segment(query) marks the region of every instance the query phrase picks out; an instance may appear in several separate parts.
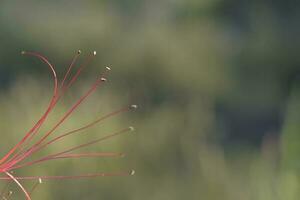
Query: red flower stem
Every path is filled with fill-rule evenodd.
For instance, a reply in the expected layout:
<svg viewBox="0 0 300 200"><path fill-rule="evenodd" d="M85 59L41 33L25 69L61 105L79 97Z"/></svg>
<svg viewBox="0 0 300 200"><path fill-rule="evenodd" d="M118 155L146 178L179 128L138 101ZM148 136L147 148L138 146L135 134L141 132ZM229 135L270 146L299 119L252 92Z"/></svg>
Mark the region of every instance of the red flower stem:
<svg viewBox="0 0 300 200"><path fill-rule="evenodd" d="M47 65L50 69L52 73L54 82L54 89L53 96L47 109L43 116L41 117L31 130L29 130L18 144L13 147L0 161L0 165L1 164L7 160L18 148L20 148L23 143L28 139L30 135L34 133L37 128L41 126L41 125L45 120L52 109L53 108L53 104L57 95L58 91L58 82L56 73L54 68L51 64L47 59L47 58L37 53L31 52L21 52L24 54L31 55L37 57L47 64Z"/></svg>
<svg viewBox="0 0 300 200"><path fill-rule="evenodd" d="M65 75L61 83L60 88L61 90L64 86L64 84L69 75L71 71L71 69L72 69L80 54L80 52L81 54L80 49L73 58L70 65L69 66L66 73L65 74Z"/></svg>
<svg viewBox="0 0 300 200"><path fill-rule="evenodd" d="M44 121L45 120L43 120L36 129L30 136L23 144L21 147L20 145L18 152L15 152L15 155L11 157L11 158L6 161L6 163L10 163L12 161L16 159L25 152L24 149L25 147L23 146L26 145L26 141L28 143L35 135L41 126ZM56 102L54 102L54 104L52 108L50 109L53 109L54 105L55 107Z"/></svg>
<svg viewBox="0 0 300 200"><path fill-rule="evenodd" d="M84 158L93 157L122 157L126 155L123 153L116 153L104 152L106 153L100 152L102 153L90 153L72 154L67 154L62 156L46 157L44 159L40 159L35 161L22 164L21 165L10 168L11 170L14 169L22 168L27 166L31 166L31 165L40 163L52 160L62 159L75 158L81 158L86 157Z"/></svg>
<svg viewBox="0 0 300 200"><path fill-rule="evenodd" d="M39 146L32 150L31 156L34 153L51 144L54 142L58 141L72 134L82 131L91 127L106 119L114 116L123 112L129 111L130 108L126 107L108 114L86 125L80 128L73 130L70 131L54 138L46 143L43 144Z"/></svg>
<svg viewBox="0 0 300 200"><path fill-rule="evenodd" d="M112 173L95 173L78 175L68 176L28 176L14 177L15 180L36 180L40 179L45 180L52 180L69 179L73 179L90 178L94 178L102 176L102 177L109 176L129 176L134 174L134 172L132 169L131 171ZM0 177L0 180L11 180L11 178L7 177Z"/></svg>
<svg viewBox="0 0 300 200"><path fill-rule="evenodd" d="M6 169L4 170L11 170L21 168L26 166L30 166L34 164L49 160L50 159L57 157L75 150L92 145L93 144L97 143L122 134L133 130L132 127L128 127L130 128L123 129L119 131L101 138L94 140L84 144L80 145L74 147L58 153L49 155L40 159L22 164L14 166L13 165Z"/></svg>
<svg viewBox="0 0 300 200"><path fill-rule="evenodd" d="M5 168L9 168L27 157L31 155L32 150L39 145L51 134L64 122L67 118L83 101L85 99L93 92L102 81L102 80L100 77L93 85L88 92L79 99L69 110L55 126L48 132L36 143L31 147L29 151L24 154L21 158L14 160L7 165L9 166L5 166Z"/></svg>
<svg viewBox="0 0 300 200"><path fill-rule="evenodd" d="M85 63L80 66L76 73L69 82L66 86L62 84L61 89L62 89L62 93L63 93L76 81L78 77L86 66L92 61L92 59L95 55L95 53L91 53L87 59L86 59Z"/></svg>
<svg viewBox="0 0 300 200"><path fill-rule="evenodd" d="M49 108L49 112L53 109L58 101L63 95L66 91L73 83L78 77L83 69L84 69L91 60L91 59L95 54L96 53L90 54L89 58L86 60L85 64L81 65L81 66L74 77L73 77L71 81L68 85L66 89L65 87L59 95L54 95L53 102L53 103ZM77 55L75 55L70 66L69 67L66 74L65 75L61 87L63 87L63 84L66 79L79 55L78 53ZM23 148L20 145L19 149L20 149L16 154L16 155L6 162L8 163L12 161L17 159L19 156L24 154ZM28 138L27 143L32 140L32 139L39 129L43 122L44 122L46 118L45 119L41 121L41 122L37 128L32 135ZM44 58L47 63L49 63L49 61L45 58ZM29 52L28 52L27 54L33 54ZM111 70L109 69L111 68L106 68L108 72L108 69ZM25 54L24 52L23 54ZM58 91L57 92L58 94Z"/></svg>
<svg viewBox="0 0 300 200"><path fill-rule="evenodd" d="M73 112L88 96L103 82L102 77L98 79L93 85L86 93L86 94L81 97L69 110L55 126L47 133L32 147L34 147L40 144L51 134L69 117Z"/></svg>
<svg viewBox="0 0 300 200"><path fill-rule="evenodd" d="M97 79L97 80L92 86L86 93L86 94L81 97L69 110L57 124L47 133L36 143L25 153L24 154L20 153L18 158L16 158L3 167L4 169L9 168L27 157L31 155L32 151L37 147L51 134L65 121L79 105L96 89L102 82L106 80L103 76L106 75L107 72L111 70L107 66L106 70L101 77Z"/></svg>
<svg viewBox="0 0 300 200"><path fill-rule="evenodd" d="M57 97L52 100L54 100L50 110L52 110L55 106L59 99L61 98L68 88L70 88L73 83L78 77L81 72L90 61L91 61L92 55L95 55L95 53L94 53L92 54L91 53L85 64L81 65L80 69L77 71L76 75L77 76L72 78L73 81L69 83L67 88L64 88L60 94L56 96ZM79 55L80 51L78 51L78 52L74 57L64 77L63 81L61 85L61 90L64 85L64 83L70 72L73 66ZM18 148L20 149L17 154L8 161L6 162L9 162L16 159L21 155L24 153L23 148L21 147ZM45 120L43 120L39 125L39 126L35 131L35 133L30 136L27 141L27 143L32 140L32 139L39 129L42 124Z"/></svg>
<svg viewBox="0 0 300 200"><path fill-rule="evenodd" d="M128 107L124 107L126 108L123 108L108 114L88 124L83 127L70 131L57 137L53 139L48 142L41 145L32 150L31 155L36 152L49 145L54 142L59 140L65 137L70 135L88 128L93 126L102 121L110 117L112 117L123 112L129 111L131 109ZM21 158L19 157L23 155L24 154L20 155L16 158ZM30 149L26 151L27 153Z"/></svg>
<svg viewBox="0 0 300 200"><path fill-rule="evenodd" d="M99 153L87 153L71 154L65 154L67 155L53 157L53 159L59 159L70 158L74 158L91 157L122 157L126 154L122 153L106 152L101 152Z"/></svg>
<svg viewBox="0 0 300 200"><path fill-rule="evenodd" d="M79 53L76 54L78 55L75 55L65 75L60 88L58 89L61 90L60 94L57 95L57 97L53 103L53 107L52 107L53 109L59 100L63 95L66 91L66 90L70 88L75 81L76 81L78 77L81 73L84 68L90 63L95 54L91 54L85 62L85 63L81 65L79 69L77 71L74 77L72 77L72 80L71 80L66 88L63 88L65 82L67 78L79 55ZM29 141L33 138L33 134L28 140ZM36 130L35 132L37 132Z"/></svg>

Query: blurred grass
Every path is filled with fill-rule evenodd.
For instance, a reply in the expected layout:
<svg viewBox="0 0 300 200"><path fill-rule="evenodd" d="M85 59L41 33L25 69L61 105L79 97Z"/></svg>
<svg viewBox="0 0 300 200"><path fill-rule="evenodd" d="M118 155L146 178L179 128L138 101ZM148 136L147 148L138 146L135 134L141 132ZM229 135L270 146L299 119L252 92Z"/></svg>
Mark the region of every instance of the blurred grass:
<svg viewBox="0 0 300 200"><path fill-rule="evenodd" d="M213 129L214 117L206 115L210 110L204 100L202 114L195 116L192 109L188 109L184 112L179 108L172 105L163 105L145 116L138 112L115 117L89 130L84 134L78 134L67 138L63 141L50 146L42 153L35 156L53 153L95 138L101 137L106 133L133 124L137 127L137 133L111 139L86 149L90 151L123 151L128 155L124 158L94 159L86 159L58 161L53 161L15 172L20 174L33 175L75 174L81 172L105 171L110 172L133 168L137 171L134 177L108 177L76 181L45 181L37 190L33 197L37 199L96 199L100 197L108 199L180 199L184 198L195 199L203 198L214 199L297 199L299 195L299 182L297 168L287 168L278 163L275 142L267 138L261 150L254 150L241 149L233 154L227 154L221 146L207 141L205 134L196 134L194 127L203 127L203 133ZM2 133L1 152L6 152L24 133L41 113L42 108L47 105L51 90L46 92L45 88L51 88L43 81L36 79L23 78L10 89L2 93L0 98L1 126ZM127 100L111 90L109 85L98 90L66 123L57 133L80 126L100 115L124 105ZM88 85L86 80L69 92L64 103L60 104L43 128L42 132L50 128L53 123L65 112L67 107L79 94ZM193 123L194 118L201 118L202 124ZM292 139L281 139L286 143ZM33 184L27 181L26 185ZM294 156L291 160L297 160ZM15 191L19 190L13 186ZM14 198L18 195L17 191Z"/></svg>
<svg viewBox="0 0 300 200"><path fill-rule="evenodd" d="M109 120L83 134L75 135L48 148L43 154L54 152L89 140L123 127L133 125L137 129L136 133L112 139L86 149L97 151L124 151L128 156L120 159L82 159L50 162L16 172L29 175L48 174L71 174L88 171L113 171L135 169L137 174L132 177L111 177L74 181L47 181L39 186L32 199L156 199L205 199L288 200L299 199L299 115L299 36L299 8L294 0L278 1L193 0L159 1L113 0L61 1L10 0L0 2L0 84L0 128L2 137L0 141L0 155L4 155L32 125L41 114L51 95L51 81L46 77L47 69L38 60L19 56L20 50L32 50L44 53L57 68L58 73L62 74L76 50L81 49L83 53L78 63L83 62L89 52L97 49L97 57L85 71L63 103L59 105L42 130L47 131L97 76L106 65L113 65L107 86L99 89L56 133L80 126L109 111L117 109L130 102L140 105L137 112L124 114ZM12 185L15 199L23 199L19 189Z"/></svg>

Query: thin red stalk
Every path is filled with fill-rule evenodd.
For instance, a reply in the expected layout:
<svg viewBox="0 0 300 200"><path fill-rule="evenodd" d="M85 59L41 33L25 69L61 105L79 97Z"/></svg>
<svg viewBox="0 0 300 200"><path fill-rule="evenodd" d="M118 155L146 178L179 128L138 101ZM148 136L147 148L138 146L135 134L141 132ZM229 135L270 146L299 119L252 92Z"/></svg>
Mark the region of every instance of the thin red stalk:
<svg viewBox="0 0 300 200"><path fill-rule="evenodd" d="M63 94L72 84L78 77L79 75L86 65L82 65L70 82L66 88L64 88L65 90L63 91L62 92L57 98L54 103L53 106L54 107L58 100ZM21 150L21 152L10 160L10 161L15 160L16 162L20 156L24 155L24 151ZM87 59L86 63L89 63L91 60L92 56L91 56ZM69 67L69 69L66 75L65 76L64 81L65 79L66 78L68 73L71 69L70 68L72 67ZM100 78L101 81L105 81L107 79L103 78ZM106 67L106 72L110 70L110 68L108 67ZM96 53L94 50L93 55L96 55ZM29 150L31 151L33 147L36 147L34 146ZM97 87L96 85L95 89ZM79 102L78 106L80 104ZM33 136L34 135L30 136L33 137ZM76 106L74 109L75 110ZM66 118L68 117L67 115ZM29 139L31 139L30 137ZM14 163L13 161L12 163ZM11 164L10 162L9 164Z"/></svg>
<svg viewBox="0 0 300 200"><path fill-rule="evenodd" d="M23 142L23 147L21 146L20 145L19 150L17 153L16 152L14 156L7 160L5 164L4 165L4 166L11 162L12 161L16 159L25 152L24 149L25 142L24 144ZM41 126L42 124L45 120L45 118L34 131L27 140L27 143L33 138ZM49 113L54 107L56 102L52 102L54 103L50 110L49 109Z"/></svg>
<svg viewBox="0 0 300 200"><path fill-rule="evenodd" d="M90 178L94 178L102 176L102 177L107 176L129 176L134 174L134 171L132 170L128 172L106 173L95 173L78 175L68 176L29 176L13 177L17 180L36 180L40 179L45 180L52 180L69 179L73 179ZM0 177L0 180L11 180L11 178L7 177Z"/></svg>
<svg viewBox="0 0 300 200"><path fill-rule="evenodd" d="M52 157L56 157L70 152L81 148L86 147L99 142L102 141L106 140L110 138L114 137L127 132L130 131L134 130L133 129L132 127L128 127L130 128L123 129L112 134L106 136L99 139L94 140L90 142L80 145L74 147L59 153L53 154L49 156L45 157L47 158Z"/></svg>
<svg viewBox="0 0 300 200"><path fill-rule="evenodd" d="M86 153L72 154L68 154L61 156L57 156L52 159L58 159L71 158L75 158L92 157L122 157L126 154L122 153L106 152L104 152L99 153Z"/></svg>
<svg viewBox="0 0 300 200"><path fill-rule="evenodd" d="M60 89L62 89L67 78L78 57L81 52L80 49L77 54L73 57L72 61L63 79ZM56 95L56 97L53 102L51 109L54 108L59 99L61 98L66 90L64 90L58 95ZM23 150L21 147L21 150L13 157L7 162L9 162L16 159L25 152ZM44 121L44 120L40 123L39 127L34 131L37 132L40 127ZM28 140L28 143L34 136L34 134L32 134ZM77 72L77 78L80 73ZM72 85L70 84L69 84L68 88ZM88 60L90 60L89 58Z"/></svg>
<svg viewBox="0 0 300 200"><path fill-rule="evenodd" d="M27 152L20 158L15 160L10 163L8 168L13 165L14 165L30 155L31 155L33 149L37 147L39 145L51 134L66 120L81 103L97 88L105 79L101 77L101 78L98 79L88 91L88 92L79 99L69 110L55 126L48 132L37 142L30 148L28 152Z"/></svg>
<svg viewBox="0 0 300 200"><path fill-rule="evenodd" d="M60 90L64 85L64 83L70 72L76 61L78 57L81 52L79 50L78 53L74 56L70 65L65 75L61 84ZM53 103L50 108L49 106L49 110L52 110L55 106L58 101L63 94L64 93L60 93L60 94L55 97L57 98L53 98ZM12 161L13 160L17 159L21 154L22 156L25 151L22 150L24 149L20 147L20 152L19 150L17 154L16 152L16 155L7 161L8 163ZM43 119L35 131L33 132L37 132L41 126L44 121ZM33 134L28 138L27 142L29 142L34 136L34 134Z"/></svg>
<svg viewBox="0 0 300 200"><path fill-rule="evenodd" d="M47 133L36 143L25 153L20 155L19 158L14 159L14 160L6 165L5 168L9 168L27 157L30 155L31 155L32 151L37 147L51 134L65 121L68 117L83 101L85 99L103 82L107 80L106 79L102 77L95 82L85 95L82 96L69 110L57 124ZM106 67L106 70L103 75L103 76L111 69L108 67Z"/></svg>
<svg viewBox="0 0 300 200"><path fill-rule="evenodd" d="M103 74L103 76L98 79L92 86L85 95L82 96L69 110L55 126L47 133L36 143L23 155L20 159L16 159L8 165L11 166L29 156L34 148L41 144L44 140L58 128L70 115L94 90L103 82L107 81L106 80L106 79L102 77L111 69L107 67L106 66L106 70Z"/></svg>
<svg viewBox="0 0 300 200"><path fill-rule="evenodd" d="M21 189L24 193L26 197L27 200L31 200L29 193L27 191L23 186L18 180L18 179L8 172L5 172L8 177L3 177L8 179L5 180L9 180L9 179L14 181Z"/></svg>
<svg viewBox="0 0 300 200"><path fill-rule="evenodd" d="M68 118L66 117L69 117L76 108L84 101L86 97L90 95L96 88L100 83L99 79L88 92L81 98L80 98L78 102L74 104L72 108L71 106L71 108L63 117L48 133L46 133L44 137L33 146L35 146L39 145L42 142L52 133Z"/></svg>
<svg viewBox="0 0 300 200"><path fill-rule="evenodd" d="M54 131L70 116L73 112L88 96L103 82L102 77L98 79L93 85L86 93L86 94L81 97L69 110L55 126L47 133L46 133L44 137L37 142L34 146L36 146L40 144Z"/></svg>
<svg viewBox="0 0 300 200"><path fill-rule="evenodd" d="M77 129L72 130L68 132L54 138L46 143L45 143L40 146L39 146L32 150L32 151L31 155L36 152L49 145L53 143L54 142L58 141L72 134L82 131L91 127L104 120L108 118L129 110L131 108L126 107L108 114L86 125Z"/></svg>
<svg viewBox="0 0 300 200"><path fill-rule="evenodd" d="M47 161L52 160L60 159L75 158L92 157L122 157L126 154L120 153L110 153L106 152L108 153L90 153L72 154L68 154L61 156L47 157L47 159L41 159L36 161L25 163L19 166L12 167L11 169L15 169L27 166L31 166L31 165Z"/></svg>
<svg viewBox="0 0 300 200"><path fill-rule="evenodd" d="M7 160L17 149L21 147L21 146L36 129L43 123L48 115L52 109L53 102L54 102L57 95L58 87L58 82L56 73L54 68L48 60L43 56L37 53L31 52L21 52L24 54L31 55L37 57L47 64L47 65L50 69L52 72L53 77L54 81L54 89L53 96L47 109L43 116L42 116L30 131L25 134L25 135L20 142L16 145L0 160L0 164L1 164Z"/></svg>
<svg viewBox="0 0 300 200"><path fill-rule="evenodd" d="M61 152L49 155L40 159L33 161L25 163L15 166L11 166L6 170L11 170L21 168L27 166L31 166L31 165L46 161L53 158L57 157L75 150L86 147L91 145L108 139L133 130L133 128L132 127L128 127L130 128L123 129L119 131L101 138L97 139L81 145L76 146Z"/></svg>
<svg viewBox="0 0 300 200"><path fill-rule="evenodd" d="M76 73L69 82L66 86L62 86L62 88L61 86L62 92L64 92L76 81L78 77L86 66L91 62L93 57L96 55L95 50L94 52L90 54L88 58L85 62L85 63L80 66Z"/></svg>
<svg viewBox="0 0 300 200"><path fill-rule="evenodd" d="M60 89L62 89L64 86L64 84L70 73L72 68L73 68L73 67L79 56L81 52L82 51L78 50L77 54L74 56L71 62L71 63L68 68L66 73L65 74L65 75L61 83Z"/></svg>
<svg viewBox="0 0 300 200"><path fill-rule="evenodd" d="M10 168L11 169L15 169L22 168L28 166L32 166L30 165L41 163L52 160L63 159L72 158L95 157L122 157L126 154L122 153L83 153L81 154L67 154L62 156L46 157L43 159L41 159L34 161L26 163Z"/></svg>
<svg viewBox="0 0 300 200"><path fill-rule="evenodd" d="M34 52L24 52L23 54L31 55L37 57L47 64L53 73L54 85L54 89L53 96L46 111L34 126L34 127L29 130L18 144L11 149L0 161L0 172L4 173L9 177L0 177L0 180L5 180L14 181L21 189L25 195L27 200L31 200L30 194L33 192L42 179L50 180L51 179L69 179L90 178L102 176L122 176L133 175L134 171L129 172L109 173L99 173L65 176L38 176L16 177L7 171L43 162L56 159L78 158L89 157L117 157L125 155L121 153L102 152L100 153L83 153L71 154L70 152L85 147L121 134L134 129L131 127L127 128L93 141L80 145L74 147L61 152L44 157L38 160L22 164L16 165L37 151L49 145L54 142L74 133L81 131L95 125L96 124L105 119L113 116L122 112L128 111L129 108L124 108L108 114L82 127L63 134L45 143L44 142L75 110L102 82L107 80L103 77L100 77L91 87L62 117L55 125L30 147L25 151L26 146L34 137L37 133L49 114L55 106L60 98L71 85L75 82L82 71L91 60L92 56L87 59L86 64L82 64L66 86L65 84L74 65L79 55L80 54L75 55L62 81L60 86L58 86L58 82L55 70L46 57ZM29 194L19 181L20 180L39 180L39 183L34 184ZM107 67L103 76L111 68ZM131 108L136 108L136 106L132 104ZM95 51L93 55L97 55Z"/></svg>
<svg viewBox="0 0 300 200"><path fill-rule="evenodd" d="M68 68L67 72L66 72L61 84L60 88L58 89L61 90L60 94L57 95L57 97L53 103L53 107L52 107L53 109L60 98L61 98L66 91L66 89L68 89L72 84L71 82L70 85L69 83L68 88L67 88L63 90L64 84L74 65L77 59L81 52L80 49L77 54L74 56L70 65ZM84 65L79 68L82 69L77 71L75 80L77 79L83 69L86 65ZM86 64L90 62L91 60L89 57L86 62ZM34 134L32 135L31 136L28 141L29 141L33 138ZM34 131L36 132L39 130Z"/></svg>

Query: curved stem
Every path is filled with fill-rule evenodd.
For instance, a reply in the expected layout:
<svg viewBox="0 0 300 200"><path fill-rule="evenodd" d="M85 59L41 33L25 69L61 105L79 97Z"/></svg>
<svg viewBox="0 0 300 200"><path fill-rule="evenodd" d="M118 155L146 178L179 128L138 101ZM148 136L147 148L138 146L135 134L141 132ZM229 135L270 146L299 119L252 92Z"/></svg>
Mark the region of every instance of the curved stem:
<svg viewBox="0 0 300 200"><path fill-rule="evenodd" d="M55 103L58 92L58 81L55 69L54 68L47 58L37 53L33 52L22 52L22 54L31 55L36 57L43 61L43 62L47 64L47 65L50 69L51 70L54 82L54 87L53 96L47 109L45 113L44 114L34 126L31 130L29 130L19 143L12 148L0 161L0 164L4 163L15 151L23 145L23 144L31 135L36 133L36 131L42 124L46 119L51 110L52 110L53 106Z"/></svg>
<svg viewBox="0 0 300 200"><path fill-rule="evenodd" d="M9 178L15 182L21 189L24 193L26 197L27 200L31 200L31 198L29 194L25 188L23 186L18 180L18 179L8 172L5 172Z"/></svg>

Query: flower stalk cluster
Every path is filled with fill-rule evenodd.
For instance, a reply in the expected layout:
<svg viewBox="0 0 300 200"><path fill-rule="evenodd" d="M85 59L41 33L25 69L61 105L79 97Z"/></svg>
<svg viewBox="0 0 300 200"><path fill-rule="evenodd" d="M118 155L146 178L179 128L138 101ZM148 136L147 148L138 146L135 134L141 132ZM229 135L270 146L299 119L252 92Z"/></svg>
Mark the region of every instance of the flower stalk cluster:
<svg viewBox="0 0 300 200"><path fill-rule="evenodd" d="M71 63L60 82L54 67L45 56L35 52L29 52L23 51L22 54L36 57L47 65L51 73L53 81L53 95L45 111L40 118L34 125L11 150L0 159L0 174L4 174L0 178L0 180L8 181L8 185L9 185L11 181L15 182L23 192L27 200L31 200L31 194L40 183L45 180L91 178L102 176L125 176L134 174L134 170L112 173L92 173L72 175L68 176L64 175L50 176L17 176L17 171L25 167L29 167L34 165L52 160L61 159L73 159L89 157L120 157L124 156L124 153L116 152L93 152L73 153L74 151L100 142L134 130L134 128L130 127L122 129L86 143L69 148L63 151L48 155L35 160L29 161L27 160L34 154L40 151L50 145L67 137L76 133L79 133L99 123L104 120L125 112L136 109L137 105L130 105L111 112L83 126L58 135L51 139L49 139L55 132L64 122L93 92L107 81L106 75L111 69L110 67L106 67L104 71L91 86L69 109L50 130L44 132L40 131L41 126L45 123L49 115L53 110L59 101L78 78L81 73L87 65L91 62L92 58L96 55L96 51L91 53L83 64L79 66L79 67L72 77L71 73L78 58L82 51L78 51L73 58ZM31 190L26 189L21 182L25 180L34 180L36 181ZM12 191L6 192L8 186L1 191L0 197L3 199L8 199L12 196Z"/></svg>

